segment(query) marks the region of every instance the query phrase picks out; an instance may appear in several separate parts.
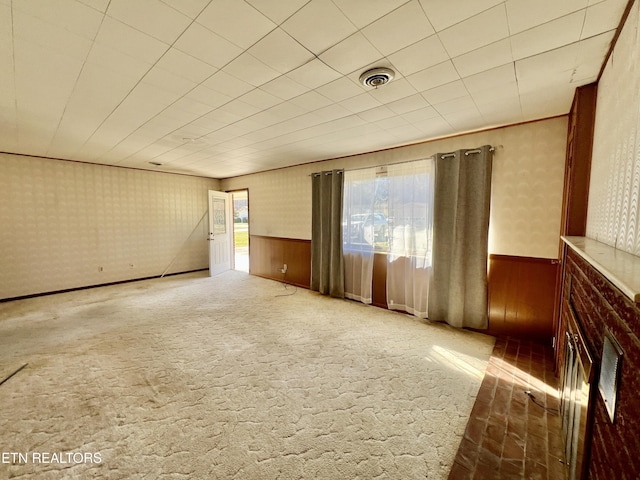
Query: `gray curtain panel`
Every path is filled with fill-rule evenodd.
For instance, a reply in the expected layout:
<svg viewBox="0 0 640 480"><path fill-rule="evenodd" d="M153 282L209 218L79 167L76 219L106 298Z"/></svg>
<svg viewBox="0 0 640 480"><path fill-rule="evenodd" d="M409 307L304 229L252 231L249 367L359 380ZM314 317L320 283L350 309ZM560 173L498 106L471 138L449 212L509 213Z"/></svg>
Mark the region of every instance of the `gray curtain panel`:
<svg viewBox="0 0 640 480"><path fill-rule="evenodd" d="M311 289L333 297L344 298L344 265L342 247L342 215L344 175L340 169L331 171L312 174L312 230L311 253L312 257L311 274Z"/></svg>
<svg viewBox="0 0 640 480"><path fill-rule="evenodd" d="M488 327L487 306L487 273L489 217L491 182L492 154L490 146L486 145L478 149L457 151L453 154L438 154L436 158L436 173L434 202L433 275L429 293L428 316L430 320L445 322L458 328L467 327L484 330Z"/></svg>

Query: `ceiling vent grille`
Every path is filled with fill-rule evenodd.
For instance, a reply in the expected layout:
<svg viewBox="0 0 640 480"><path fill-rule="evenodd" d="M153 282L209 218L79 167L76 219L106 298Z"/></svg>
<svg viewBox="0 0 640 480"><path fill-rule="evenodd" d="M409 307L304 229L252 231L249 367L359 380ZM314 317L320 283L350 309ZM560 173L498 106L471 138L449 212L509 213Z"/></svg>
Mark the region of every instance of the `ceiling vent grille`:
<svg viewBox="0 0 640 480"><path fill-rule="evenodd" d="M363 73L360 77L360 81L364 86L377 88L388 83L394 78L395 72L388 68L374 68Z"/></svg>

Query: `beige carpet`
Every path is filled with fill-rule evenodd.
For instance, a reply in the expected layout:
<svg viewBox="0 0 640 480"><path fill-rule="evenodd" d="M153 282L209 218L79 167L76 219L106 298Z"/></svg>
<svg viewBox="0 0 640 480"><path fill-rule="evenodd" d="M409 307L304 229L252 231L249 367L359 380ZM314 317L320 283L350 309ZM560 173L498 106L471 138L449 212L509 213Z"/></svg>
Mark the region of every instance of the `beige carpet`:
<svg viewBox="0 0 640 480"><path fill-rule="evenodd" d="M446 479L495 342L492 337L460 330L352 302L337 300L238 272L228 272L212 279L200 273L67 293L0 304L0 382L24 363L29 365L0 386L0 478L35 479L86 478L131 479Z"/></svg>

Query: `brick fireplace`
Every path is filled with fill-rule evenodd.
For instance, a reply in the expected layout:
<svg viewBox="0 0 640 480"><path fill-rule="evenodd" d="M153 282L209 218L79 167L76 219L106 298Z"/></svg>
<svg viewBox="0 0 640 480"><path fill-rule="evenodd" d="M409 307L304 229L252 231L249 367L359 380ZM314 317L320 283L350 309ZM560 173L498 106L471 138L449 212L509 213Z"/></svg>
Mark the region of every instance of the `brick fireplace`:
<svg viewBox="0 0 640 480"><path fill-rule="evenodd" d="M568 237L565 242L562 306L562 316L556 337L556 353L557 371L562 372L565 355L564 348L567 326L567 315L570 309L574 312L587 347L592 356L595 373L594 386L591 390L591 403L587 434L591 446L587 446L584 478L603 480L640 478L640 377L640 308L636 301L640 298L640 294L635 294L634 284L640 270L640 258L616 250L598 242L580 237ZM615 417L612 421L598 387L600 375L607 375L608 368L602 369L603 346L607 335L617 341L622 352L615 401Z"/></svg>

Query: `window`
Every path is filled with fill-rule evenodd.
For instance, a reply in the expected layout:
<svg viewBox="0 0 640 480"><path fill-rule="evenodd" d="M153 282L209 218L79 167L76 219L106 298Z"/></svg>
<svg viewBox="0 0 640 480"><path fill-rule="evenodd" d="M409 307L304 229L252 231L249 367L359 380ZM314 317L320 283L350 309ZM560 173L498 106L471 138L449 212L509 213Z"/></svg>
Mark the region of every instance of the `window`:
<svg viewBox="0 0 640 480"><path fill-rule="evenodd" d="M368 250L372 249L385 252L389 250L388 188L388 181L386 175L376 174L374 169L365 169L369 171L345 172L345 180L343 213L343 244L345 250L356 251Z"/></svg>
<svg viewBox="0 0 640 480"><path fill-rule="evenodd" d="M432 230L433 182L433 171L425 161L419 161L375 169L373 168L345 172L345 178L343 208L343 250L348 251L365 251L372 250L401 256L406 255L425 257L425 263L430 265Z"/></svg>

